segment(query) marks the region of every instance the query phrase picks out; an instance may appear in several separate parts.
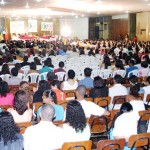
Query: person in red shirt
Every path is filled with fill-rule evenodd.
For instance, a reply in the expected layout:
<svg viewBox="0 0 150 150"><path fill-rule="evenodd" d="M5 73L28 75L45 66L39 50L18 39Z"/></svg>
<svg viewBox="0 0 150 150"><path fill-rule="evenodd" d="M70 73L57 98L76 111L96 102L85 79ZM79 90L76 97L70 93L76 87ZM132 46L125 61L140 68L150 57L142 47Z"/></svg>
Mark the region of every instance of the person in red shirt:
<svg viewBox="0 0 150 150"><path fill-rule="evenodd" d="M137 42L138 38L137 40L137 36L134 36L133 41L136 42Z"/></svg>
<svg viewBox="0 0 150 150"><path fill-rule="evenodd" d="M66 96L64 92L60 90L60 88L61 82L58 80L54 80L51 82L51 86L52 92L53 90L56 94L57 100L58 101L66 100Z"/></svg>

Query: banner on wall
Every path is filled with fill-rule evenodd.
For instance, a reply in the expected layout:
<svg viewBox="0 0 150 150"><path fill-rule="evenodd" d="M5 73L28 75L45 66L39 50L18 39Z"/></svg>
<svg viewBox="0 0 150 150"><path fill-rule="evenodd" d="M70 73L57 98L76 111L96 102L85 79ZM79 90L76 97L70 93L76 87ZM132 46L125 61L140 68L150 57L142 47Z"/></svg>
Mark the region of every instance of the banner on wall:
<svg viewBox="0 0 150 150"><path fill-rule="evenodd" d="M24 33L25 32L24 25L24 21L10 21L10 33Z"/></svg>
<svg viewBox="0 0 150 150"><path fill-rule="evenodd" d="M37 20L28 20L28 32L37 32Z"/></svg>
<svg viewBox="0 0 150 150"><path fill-rule="evenodd" d="M53 31L53 22L41 22L41 31Z"/></svg>

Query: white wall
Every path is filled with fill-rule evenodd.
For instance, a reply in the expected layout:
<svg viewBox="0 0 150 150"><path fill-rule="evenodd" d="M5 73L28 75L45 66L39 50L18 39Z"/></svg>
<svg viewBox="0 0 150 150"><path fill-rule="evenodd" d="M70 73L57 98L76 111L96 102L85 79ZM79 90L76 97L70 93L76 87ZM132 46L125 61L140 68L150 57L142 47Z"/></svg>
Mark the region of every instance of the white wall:
<svg viewBox="0 0 150 150"><path fill-rule="evenodd" d="M120 15L116 15L112 16L112 19L128 19L129 17L129 15L127 14L124 14Z"/></svg>
<svg viewBox="0 0 150 150"><path fill-rule="evenodd" d="M72 19L61 19L60 22L60 30L64 28L66 26L70 28L71 32L70 31L70 35L73 39L73 37L77 37L82 40L83 39L88 39L88 23L89 25L88 20L88 18L77 18Z"/></svg>

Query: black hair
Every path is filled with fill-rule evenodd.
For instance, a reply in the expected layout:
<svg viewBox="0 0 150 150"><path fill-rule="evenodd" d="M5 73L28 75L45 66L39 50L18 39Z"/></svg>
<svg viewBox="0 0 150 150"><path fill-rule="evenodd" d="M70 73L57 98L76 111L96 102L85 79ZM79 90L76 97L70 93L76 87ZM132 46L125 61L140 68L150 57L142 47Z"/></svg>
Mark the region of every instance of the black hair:
<svg viewBox="0 0 150 150"><path fill-rule="evenodd" d="M119 70L124 70L124 66L122 61L120 60L116 60L115 66L117 66L115 67L121 69Z"/></svg>
<svg viewBox="0 0 150 150"><path fill-rule="evenodd" d="M130 89L130 94L133 95L133 96L138 98L139 97L139 93L138 93L140 89L141 88L137 85L133 85L135 86L131 86Z"/></svg>
<svg viewBox="0 0 150 150"><path fill-rule="evenodd" d="M137 76L133 75L129 77L129 81L133 83L134 85L137 84L138 84L138 80Z"/></svg>
<svg viewBox="0 0 150 150"><path fill-rule="evenodd" d="M121 84L123 80L122 76L118 74L117 73L114 77L114 79L116 82L117 83Z"/></svg>
<svg viewBox="0 0 150 150"><path fill-rule="evenodd" d="M55 91L54 93L50 88L49 90L45 90L43 93L46 97L51 99L55 104L57 103L57 99Z"/></svg>
<svg viewBox="0 0 150 150"><path fill-rule="evenodd" d="M150 85L150 76L148 76L146 80Z"/></svg>
<svg viewBox="0 0 150 150"><path fill-rule="evenodd" d="M19 71L21 68L21 64L20 63L16 63L15 65L15 69L16 67Z"/></svg>
<svg viewBox="0 0 150 150"><path fill-rule="evenodd" d="M108 66L111 66L111 63L109 57L106 55L104 58L104 65L105 65L104 69L108 69Z"/></svg>
<svg viewBox="0 0 150 150"><path fill-rule="evenodd" d="M18 129L16 126L16 124L14 122L13 116L8 112L1 112L0 115L0 141L4 140L2 141L4 141L4 145L7 145L8 142L12 143L12 142L17 140L17 136L16 136Z"/></svg>
<svg viewBox="0 0 150 150"><path fill-rule="evenodd" d="M86 119L84 111L81 105L78 101L74 100L72 101L71 101L67 103L66 112L66 122L68 122L71 127L75 129L76 132L82 132L86 126Z"/></svg>
<svg viewBox="0 0 150 150"><path fill-rule="evenodd" d="M26 56L24 56L23 59L24 62L27 62L28 61L28 57Z"/></svg>
<svg viewBox="0 0 150 150"><path fill-rule="evenodd" d="M54 80L51 82L51 86L57 86L58 89L60 89L61 82L58 80Z"/></svg>
<svg viewBox="0 0 150 150"><path fill-rule="evenodd" d="M8 84L6 81L0 81L0 96L2 97L6 97L7 93L9 93L9 89Z"/></svg>
<svg viewBox="0 0 150 150"><path fill-rule="evenodd" d="M89 68L85 68L84 71L84 73L86 77L90 77L92 72L93 71Z"/></svg>
<svg viewBox="0 0 150 150"><path fill-rule="evenodd" d="M148 67L148 62L147 61L143 61L142 63L141 61L141 67L146 68Z"/></svg>
<svg viewBox="0 0 150 150"><path fill-rule="evenodd" d="M74 70L70 69L68 72L68 78L70 79L74 79L75 75L75 74Z"/></svg>
<svg viewBox="0 0 150 150"><path fill-rule="evenodd" d="M3 64L1 71L1 74L10 74L9 68L8 64Z"/></svg>
<svg viewBox="0 0 150 150"><path fill-rule="evenodd" d="M18 74L18 69L14 67L14 68L11 69L11 73L13 77L14 75L16 77Z"/></svg>
<svg viewBox="0 0 150 150"><path fill-rule="evenodd" d="M120 114L122 114L126 112L130 112L132 109L133 111L133 109L132 105L128 102L124 102L121 106L120 110Z"/></svg>
<svg viewBox="0 0 150 150"><path fill-rule="evenodd" d="M62 68L64 67L64 62L62 61L59 62L59 67Z"/></svg>
<svg viewBox="0 0 150 150"><path fill-rule="evenodd" d="M54 72L48 72L47 75L47 79L48 81L52 81L56 79L58 79L57 74L56 76Z"/></svg>
<svg viewBox="0 0 150 150"><path fill-rule="evenodd" d="M48 66L49 65L49 61L47 60L44 61L44 66Z"/></svg>
<svg viewBox="0 0 150 150"><path fill-rule="evenodd" d="M36 63L35 62L31 62L30 65L30 69L32 70L36 70Z"/></svg>
<svg viewBox="0 0 150 150"><path fill-rule="evenodd" d="M106 86L105 80L101 79L94 81L94 88L102 88Z"/></svg>

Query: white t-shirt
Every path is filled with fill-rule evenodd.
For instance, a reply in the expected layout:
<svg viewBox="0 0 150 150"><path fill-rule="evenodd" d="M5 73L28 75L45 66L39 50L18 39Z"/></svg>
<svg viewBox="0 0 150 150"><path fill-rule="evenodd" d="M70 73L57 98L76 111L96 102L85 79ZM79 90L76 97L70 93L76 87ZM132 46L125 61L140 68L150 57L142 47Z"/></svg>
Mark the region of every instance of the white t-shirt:
<svg viewBox="0 0 150 150"><path fill-rule="evenodd" d="M63 84L63 90L75 90L78 86L78 82L76 80L75 83L72 85L71 85L67 82L69 81L64 81Z"/></svg>
<svg viewBox="0 0 150 150"><path fill-rule="evenodd" d="M82 106L83 109L85 114L86 118L90 118L91 115L100 116L104 114L105 110L105 109L99 106L92 102L84 100L80 100L82 101L79 101Z"/></svg>
<svg viewBox="0 0 150 150"><path fill-rule="evenodd" d="M119 116L116 120L114 125L113 134L114 138L116 136L120 137L124 137L129 138L131 135L136 134L137 134L137 125L139 118L139 117L138 113L136 113L132 111L132 112L125 113Z"/></svg>
<svg viewBox="0 0 150 150"><path fill-rule="evenodd" d="M147 104L146 99L147 95L150 94L150 86L145 86L147 87L143 87L144 91L144 99L143 100L145 104ZM150 103L149 104L150 106Z"/></svg>
<svg viewBox="0 0 150 150"><path fill-rule="evenodd" d="M115 84L113 87L109 88L109 96L111 97L111 101L109 106L110 110L112 109L113 105L112 103L114 96L119 96L128 95L128 93L127 88L120 84ZM121 104L120 106L120 104L116 104L114 108L115 109L120 109Z"/></svg>
<svg viewBox="0 0 150 150"><path fill-rule="evenodd" d="M67 124L63 124L63 129L62 127L63 131L64 136L65 134L64 138L64 142L75 142L82 141L86 141L90 139L90 134L91 136L90 132L90 128L88 124L86 126L82 132L76 132L75 129L74 129L70 126Z"/></svg>
<svg viewBox="0 0 150 150"><path fill-rule="evenodd" d="M40 123L36 125L31 126L27 128L24 134L24 150L51 150L58 149L62 147L64 141L64 137L62 129L56 126L51 122L45 121L40 121Z"/></svg>

